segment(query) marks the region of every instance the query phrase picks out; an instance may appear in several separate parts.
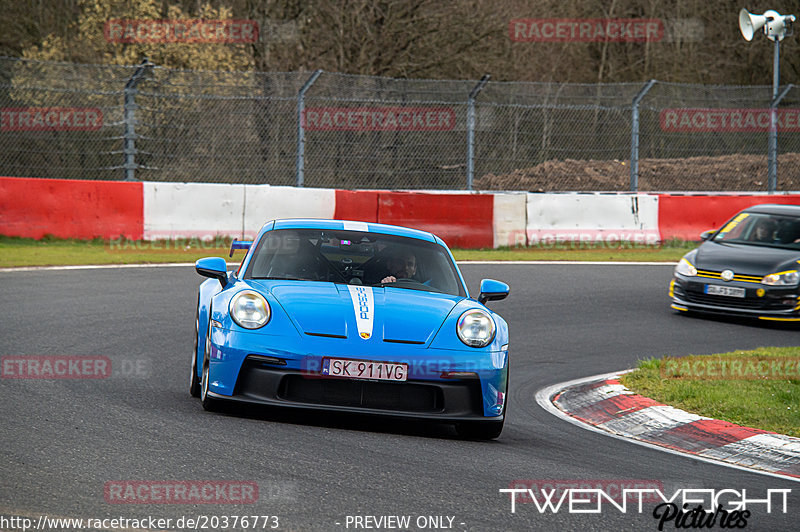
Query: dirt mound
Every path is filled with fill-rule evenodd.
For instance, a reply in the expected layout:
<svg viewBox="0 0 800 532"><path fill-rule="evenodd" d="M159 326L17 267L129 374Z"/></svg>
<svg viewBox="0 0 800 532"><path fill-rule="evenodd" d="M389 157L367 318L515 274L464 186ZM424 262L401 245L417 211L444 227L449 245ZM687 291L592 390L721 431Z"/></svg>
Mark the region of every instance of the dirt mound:
<svg viewBox="0 0 800 532"><path fill-rule="evenodd" d="M738 155L708 156L677 159L641 159L639 166L639 191L767 191L768 171L766 155ZM581 160L567 159L562 161L548 160L531 168L519 169L507 174L486 174L475 180L475 188L486 190L524 190L536 192L567 191L630 191L630 162L617 160ZM800 191L800 154L796 153L779 154L778 162L777 191Z"/></svg>

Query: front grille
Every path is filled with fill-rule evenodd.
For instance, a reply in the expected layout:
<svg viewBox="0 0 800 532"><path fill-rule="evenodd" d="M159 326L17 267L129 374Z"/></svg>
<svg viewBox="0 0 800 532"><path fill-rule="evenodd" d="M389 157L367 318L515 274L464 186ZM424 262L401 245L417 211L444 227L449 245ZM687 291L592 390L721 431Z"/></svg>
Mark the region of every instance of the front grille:
<svg viewBox="0 0 800 532"><path fill-rule="evenodd" d="M756 283L761 283L763 276L757 276L745 274L738 273L734 273L733 281ZM722 280L721 271L698 270L698 277L709 278L713 279Z"/></svg>
<svg viewBox="0 0 800 532"><path fill-rule="evenodd" d="M282 381L278 394L279 398L292 401L315 404L413 412L438 412L443 410L444 404L441 390L437 387L403 382L383 382L312 378L299 375L287 375Z"/></svg>
<svg viewBox="0 0 800 532"><path fill-rule="evenodd" d="M687 292L685 297L687 302L706 305L722 307L746 309L760 309L764 307L763 300L757 300L745 298L738 298L723 296L711 295L695 292Z"/></svg>

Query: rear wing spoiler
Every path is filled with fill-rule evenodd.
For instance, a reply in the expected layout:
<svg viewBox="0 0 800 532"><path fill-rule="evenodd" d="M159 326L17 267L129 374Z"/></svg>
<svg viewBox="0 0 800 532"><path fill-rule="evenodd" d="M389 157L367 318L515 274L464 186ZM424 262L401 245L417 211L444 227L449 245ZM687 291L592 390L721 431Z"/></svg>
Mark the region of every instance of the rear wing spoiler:
<svg viewBox="0 0 800 532"><path fill-rule="evenodd" d="M229 257L232 257L235 250L243 249L244 250L249 250L253 243L253 240L238 240L234 239L232 242Z"/></svg>

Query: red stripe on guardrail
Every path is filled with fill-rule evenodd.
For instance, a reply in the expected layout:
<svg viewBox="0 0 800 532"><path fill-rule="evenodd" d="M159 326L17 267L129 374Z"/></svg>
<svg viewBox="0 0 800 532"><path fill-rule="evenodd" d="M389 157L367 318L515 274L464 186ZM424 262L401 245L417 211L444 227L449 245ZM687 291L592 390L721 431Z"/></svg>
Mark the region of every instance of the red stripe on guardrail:
<svg viewBox="0 0 800 532"><path fill-rule="evenodd" d="M753 205L769 203L788 204L800 204L800 195L677 195L665 194L659 196L659 229L662 241L674 238L693 241L700 241L700 233L707 230L719 228L722 224L738 212Z"/></svg>
<svg viewBox="0 0 800 532"><path fill-rule="evenodd" d="M406 192L380 193L378 200L378 221L382 223L400 225L432 232L442 238L449 246L459 248L492 248L494 243L493 226L493 195L416 193Z"/></svg>
<svg viewBox="0 0 800 532"><path fill-rule="evenodd" d="M38 239L48 234L58 237L88 239L97 237L110 238L122 236L132 239L141 239L143 235L143 190L141 182L126 182L0 177L0 234Z"/></svg>
<svg viewBox="0 0 800 532"><path fill-rule="evenodd" d="M378 198L379 192L375 191L363 191L335 190L335 205L334 218L338 220L348 220L368 222L378 222Z"/></svg>
<svg viewBox="0 0 800 532"><path fill-rule="evenodd" d="M492 248L494 243L493 221L494 207L493 195L487 194L448 194L408 192L373 191L354 191L336 190L335 218L341 219L383 223L404 226L431 232L439 236L450 246L460 248Z"/></svg>

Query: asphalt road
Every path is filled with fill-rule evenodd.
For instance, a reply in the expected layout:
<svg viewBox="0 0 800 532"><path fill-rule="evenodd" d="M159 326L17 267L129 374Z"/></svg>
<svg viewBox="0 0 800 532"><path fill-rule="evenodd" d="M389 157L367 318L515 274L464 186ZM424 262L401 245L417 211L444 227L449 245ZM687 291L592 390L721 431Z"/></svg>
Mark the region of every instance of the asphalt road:
<svg viewBox="0 0 800 532"><path fill-rule="evenodd" d="M463 265L462 269L472 291L483 276L501 279L512 285L511 297L491 305L508 319L511 330L511 388L507 425L499 440L485 443L459 440L450 426L241 408L225 414L208 414L186 393L197 284L202 280L189 267L0 273L0 355L100 355L112 360L113 375L100 380L0 380L0 516L143 517L250 515L279 516L279 530L367 530L348 523L348 516L410 516L413 531L420 516L453 517L452 530L657 530L657 523L647 505L641 514L632 506L624 513L606 506L600 514L539 513L532 504L520 504L512 515L508 496L497 491L518 479L610 481L638 479L661 482L668 495L679 488L746 489L750 498L764 498L767 489L792 488L786 515L777 507L768 515L761 504L753 507L748 530L796 530L795 517L800 509L800 484L663 453L587 431L552 416L535 404L534 393L546 385L634 366L638 359L663 355L705 354L742 348L796 345L799 332L785 327L679 316L670 311L666 294L670 266ZM202 480L257 481L259 500L248 505L110 505L103 494L107 482L132 480L163 481Z"/></svg>

